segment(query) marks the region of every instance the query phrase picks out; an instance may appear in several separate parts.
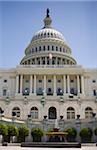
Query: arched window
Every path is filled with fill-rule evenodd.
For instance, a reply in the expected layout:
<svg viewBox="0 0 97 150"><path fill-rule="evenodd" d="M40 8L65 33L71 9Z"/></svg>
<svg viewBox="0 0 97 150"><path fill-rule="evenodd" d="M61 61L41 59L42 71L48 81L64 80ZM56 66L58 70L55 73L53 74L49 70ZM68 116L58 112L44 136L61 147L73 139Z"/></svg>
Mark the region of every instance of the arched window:
<svg viewBox="0 0 97 150"><path fill-rule="evenodd" d="M87 107L85 110L85 118L91 118L93 113L93 109L91 107Z"/></svg>
<svg viewBox="0 0 97 150"><path fill-rule="evenodd" d="M19 117L20 117L20 108L18 107L14 107L12 110L12 116L16 115L14 116Z"/></svg>
<svg viewBox="0 0 97 150"><path fill-rule="evenodd" d="M47 118L52 119L56 119L57 117L57 112L55 107L50 107L48 111L48 115L49 117Z"/></svg>
<svg viewBox="0 0 97 150"><path fill-rule="evenodd" d="M38 119L38 111L37 107L32 107L30 112L32 119Z"/></svg>
<svg viewBox="0 0 97 150"><path fill-rule="evenodd" d="M67 119L75 119L75 111L73 107L69 107L67 110Z"/></svg>

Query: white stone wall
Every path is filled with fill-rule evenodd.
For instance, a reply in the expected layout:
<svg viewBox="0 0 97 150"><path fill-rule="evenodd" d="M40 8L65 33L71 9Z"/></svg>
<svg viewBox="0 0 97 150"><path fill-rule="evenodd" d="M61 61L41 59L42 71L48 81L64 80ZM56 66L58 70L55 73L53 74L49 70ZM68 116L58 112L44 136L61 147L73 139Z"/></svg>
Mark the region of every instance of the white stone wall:
<svg viewBox="0 0 97 150"><path fill-rule="evenodd" d="M16 95L16 71L13 70L13 72L11 71L6 71L0 72L0 106L4 111L4 115L7 117L12 117L12 109L15 107L19 107L21 115L20 114L20 119L24 119L25 120L27 119L27 115L30 114L30 109L35 106L36 107L37 107L39 112L38 121L40 121L42 120L44 115L48 116L48 109L51 107L55 107L57 111L57 118L60 118L61 115L63 115L65 120L66 118L67 120L67 108L69 107L73 107L75 110L75 116L78 114L80 114L81 118L85 118L85 109L86 107L90 107L94 110L92 111L97 114L97 102L95 102L96 98L96 96L93 96L93 89L95 89L97 90L97 71L95 70L86 70L83 72L84 80L84 86L85 92L83 96L81 93L80 98L80 103L78 100L78 96L74 96L73 98L69 98L67 93L63 97L64 102L60 102L60 97L62 96L45 96L45 100L46 100L44 107L43 106L41 103L42 96L33 96L33 92L32 95L27 96L28 101L28 105L24 103L24 98L25 96L20 95ZM46 71L45 70L46 78L46 86L47 88L51 87L53 90L54 92L54 77L55 73L53 73L52 69L49 68L46 73ZM24 75L23 82L23 89L27 87L31 88L30 87L30 76L32 74L21 69L18 71L21 73L18 73ZM63 70L59 69L59 72L56 68L57 72L56 77L56 81L59 80L62 82L56 82L56 90L58 86L64 90L63 75ZM37 77L36 88L36 89L40 87L44 88L44 74L40 71L42 71L41 68L39 69L41 74L37 74L36 79ZM70 87L73 87L77 89L77 78L76 80L77 73L77 69L76 67L75 74L71 69L70 75L70 79L72 79L75 81L72 83L70 83ZM9 91L9 96L10 100L9 104L7 104L6 99L7 98L2 95L3 94L2 91L5 86ZM33 71L32 78L32 88L34 88L34 80L33 76L34 72ZM49 78L53 82L48 83ZM42 80L42 83L39 83L38 80ZM4 81L6 78L7 82L5 84ZM92 83L94 79L96 82ZM27 79L29 82L25 82ZM51 73L52 71L52 75Z"/></svg>

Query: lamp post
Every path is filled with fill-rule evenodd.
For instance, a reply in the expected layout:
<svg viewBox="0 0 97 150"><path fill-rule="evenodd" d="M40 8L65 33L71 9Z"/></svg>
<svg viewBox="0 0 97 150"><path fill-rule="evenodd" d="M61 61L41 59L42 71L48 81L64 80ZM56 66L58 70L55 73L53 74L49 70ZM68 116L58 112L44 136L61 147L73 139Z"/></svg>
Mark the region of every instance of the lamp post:
<svg viewBox="0 0 97 150"><path fill-rule="evenodd" d="M31 118L31 114L29 114L27 118L27 127L30 128Z"/></svg>
<svg viewBox="0 0 97 150"><path fill-rule="evenodd" d="M79 134L80 133L81 123L80 119L80 115L78 114L77 113L76 125L76 127L78 132ZM78 133L78 137L77 138L80 143L80 137Z"/></svg>
<svg viewBox="0 0 97 150"><path fill-rule="evenodd" d="M3 112L4 114L4 110L1 109L0 114L0 121L2 121L2 117L4 117Z"/></svg>
<svg viewBox="0 0 97 150"><path fill-rule="evenodd" d="M43 107L43 117L44 115L44 106L46 102L45 99L45 97L42 97L41 99L41 103Z"/></svg>
<svg viewBox="0 0 97 150"><path fill-rule="evenodd" d="M96 124L96 113L92 112L93 123L94 125L93 126L95 130Z"/></svg>
<svg viewBox="0 0 97 150"><path fill-rule="evenodd" d="M13 126L16 118L16 112L12 112L12 122Z"/></svg>

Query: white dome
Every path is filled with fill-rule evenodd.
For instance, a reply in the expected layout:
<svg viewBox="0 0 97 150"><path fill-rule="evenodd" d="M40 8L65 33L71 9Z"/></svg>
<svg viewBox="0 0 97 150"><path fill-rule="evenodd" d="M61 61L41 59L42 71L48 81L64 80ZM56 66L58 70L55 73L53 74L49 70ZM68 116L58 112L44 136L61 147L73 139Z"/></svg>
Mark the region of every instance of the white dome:
<svg viewBox="0 0 97 150"><path fill-rule="evenodd" d="M56 38L61 40L64 41L65 40L63 35L58 31L52 28L44 28L42 29L35 33L35 34L32 39L32 41L40 39L52 38Z"/></svg>

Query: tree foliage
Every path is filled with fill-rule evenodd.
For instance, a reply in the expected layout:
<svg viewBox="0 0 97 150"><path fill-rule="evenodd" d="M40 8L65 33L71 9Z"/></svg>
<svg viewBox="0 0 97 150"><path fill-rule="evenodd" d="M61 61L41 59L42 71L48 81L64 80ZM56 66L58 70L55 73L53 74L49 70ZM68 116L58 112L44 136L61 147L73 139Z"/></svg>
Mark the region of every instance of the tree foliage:
<svg viewBox="0 0 97 150"><path fill-rule="evenodd" d="M76 129L72 127L70 128L65 129L65 132L69 133L67 135L67 140L70 141L75 141L75 140L77 133Z"/></svg>
<svg viewBox="0 0 97 150"><path fill-rule="evenodd" d="M41 141L41 137L42 137L44 133L43 132L40 128L32 128L31 132L32 138L33 136L33 141Z"/></svg>
<svg viewBox="0 0 97 150"><path fill-rule="evenodd" d="M4 124L0 124L0 135L5 136L9 135L8 134L7 126Z"/></svg>
<svg viewBox="0 0 97 150"><path fill-rule="evenodd" d="M82 128L80 132L80 135L82 142L90 142L91 140L91 136L92 138L93 133L91 129L92 128Z"/></svg>
<svg viewBox="0 0 97 150"><path fill-rule="evenodd" d="M18 139L20 142L24 142L25 141L25 137L29 135L29 129L25 126L20 126L18 129Z"/></svg>

